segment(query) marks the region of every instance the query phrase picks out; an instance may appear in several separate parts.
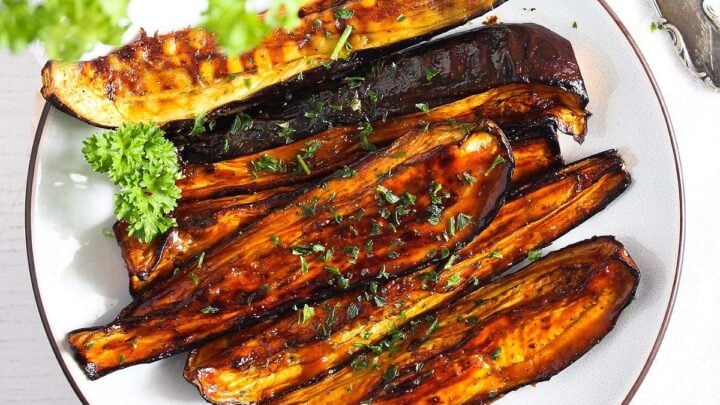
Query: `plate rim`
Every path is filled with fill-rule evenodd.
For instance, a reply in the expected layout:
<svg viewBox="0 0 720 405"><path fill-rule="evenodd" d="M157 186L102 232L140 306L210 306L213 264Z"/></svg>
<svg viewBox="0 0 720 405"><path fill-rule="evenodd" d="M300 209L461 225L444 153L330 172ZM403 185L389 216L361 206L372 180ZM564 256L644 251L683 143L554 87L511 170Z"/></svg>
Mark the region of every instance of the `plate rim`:
<svg viewBox="0 0 720 405"><path fill-rule="evenodd" d="M676 138L676 134L663 96L656 79L644 55L628 29L606 0L597 0L620 30L633 50L650 82L661 109L669 135L673 156L678 187L679 209L679 235L677 255L677 259L671 292L659 330L650 352L639 374L622 402L623 405L629 404L639 389L652 366L664 339L667 329L672 317L681 278L684 259L686 236L686 202L683 170ZM55 357L66 379L80 401L85 405L91 405L70 372L66 363L61 355L60 348L51 329L44 307L38 286L37 277L34 260L32 237L32 205L39 145L52 107L46 100L37 125L32 146L26 183L25 204L25 233L26 251L33 293L36 304L46 336L49 342Z"/></svg>

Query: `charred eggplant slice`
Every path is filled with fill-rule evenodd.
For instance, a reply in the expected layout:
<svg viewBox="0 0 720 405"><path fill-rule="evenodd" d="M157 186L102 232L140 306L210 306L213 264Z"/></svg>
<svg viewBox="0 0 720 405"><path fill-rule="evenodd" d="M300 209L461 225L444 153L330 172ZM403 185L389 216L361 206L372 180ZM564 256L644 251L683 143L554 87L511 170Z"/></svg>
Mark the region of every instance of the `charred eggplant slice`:
<svg viewBox="0 0 720 405"><path fill-rule="evenodd" d="M284 89L298 89L345 71L380 53L399 49L461 24L488 11L504 1L500 0L378 0L370 2L361 0L348 0L333 2L333 7L327 8L328 2L323 0L321 7L307 7L311 12L302 12L300 25L291 32L276 30L258 47L236 57L228 57L221 52L212 34L196 28L141 39L104 57L85 62L73 63L49 62L43 70L42 95L56 106L89 123L106 127L114 127L129 122L155 122L161 124L193 119L204 114L210 119L236 112ZM351 33L344 44L344 33ZM352 51L346 53L345 43Z"/></svg>
<svg viewBox="0 0 720 405"><path fill-rule="evenodd" d="M379 121L358 126L333 128L302 141L255 154L217 163L189 165L184 168L184 178L178 182L184 200L198 200L233 194L259 191L279 186L290 185L326 175L366 155L368 151L385 146L408 133L423 130L430 125L445 123L460 127L466 127L478 119L486 118L503 125L524 123L525 127L532 127L539 122L551 121L555 125L566 130L583 131L586 126L587 114L577 102L575 95L556 87L535 84L527 85L509 85L501 87L423 112L416 113L385 122ZM515 130L513 136L523 135L523 130Z"/></svg>
<svg viewBox="0 0 720 405"><path fill-rule="evenodd" d="M198 387L204 397L212 403L255 403L280 398L286 393L291 399L299 387L317 382L317 392L331 389L337 380L333 377L325 378L352 362L353 357L363 353L389 349L397 330L414 323L525 259L530 251L545 246L601 210L625 190L631 179L623 168L623 162L613 150L572 164L514 192L513 199L505 204L490 225L473 241L454 255L446 257L441 268L431 266L422 272L398 278L382 286L383 280L378 278L363 291L350 293L327 300L314 306L315 316L306 323L299 324L294 314L217 339L192 352L186 368L185 377Z"/></svg>
<svg viewBox="0 0 720 405"><path fill-rule="evenodd" d="M612 237L599 237L567 247L513 274L478 289L457 302L408 328L395 332L394 349L376 355L364 354L345 367L323 382L297 391L277 401L286 404L301 404L311 399L313 403L331 404L340 400L352 402L372 399L372 404L388 404L485 403L522 386L549 379L580 357L610 332L622 311L633 298L639 279L639 271L624 247Z"/></svg>
<svg viewBox="0 0 720 405"><path fill-rule="evenodd" d="M71 332L67 339L88 376L93 378L130 365L162 358L194 347L213 337L295 305L301 306L302 320L311 317L308 303L375 279L392 277L409 272L424 264L441 260L441 256L427 256L428 249L451 252L475 237L497 213L511 182L513 163L507 140L496 125L483 121L468 129L447 125L432 126L425 132L408 134L389 147L352 167L352 174L331 179L301 195L288 206L273 212L251 226L244 234L229 240L209 254L186 266L174 277L152 288L123 310L119 319L106 326ZM472 183L462 178L465 171L477 177ZM457 218L464 218L465 227L456 226ZM372 241L372 251L360 251Z"/></svg>
<svg viewBox="0 0 720 405"><path fill-rule="evenodd" d="M360 122L374 122L416 112L416 104L426 103L431 108L509 84L542 84L559 88L574 95L579 109L584 109L588 99L583 80L571 44L565 39L545 28L534 24L503 24L484 27L436 40L378 59L368 66L363 66L338 79L315 86L312 89L288 94L288 98L277 97L248 110L244 114L219 120L215 129L199 136L190 136L186 130L171 131L170 137L181 150L184 158L191 163L212 162L255 153L305 138L334 126L356 125ZM583 127L563 128L580 140L585 132Z"/></svg>
<svg viewBox="0 0 720 405"><path fill-rule="evenodd" d="M290 202L295 194L285 189L277 190L277 195L271 195L273 190L259 194L266 198L258 201L254 200L255 195L230 197L195 202L181 205L177 212L178 226L151 243L145 244L137 241L125 232L123 223L116 224L115 231L121 251L130 275L130 290L134 297L150 285L169 276L187 260L207 250L226 238L235 235L251 223L265 215L274 207L278 207ZM529 128L522 139L511 142L512 151L515 163L512 184L516 187L563 164L555 132L551 126Z"/></svg>

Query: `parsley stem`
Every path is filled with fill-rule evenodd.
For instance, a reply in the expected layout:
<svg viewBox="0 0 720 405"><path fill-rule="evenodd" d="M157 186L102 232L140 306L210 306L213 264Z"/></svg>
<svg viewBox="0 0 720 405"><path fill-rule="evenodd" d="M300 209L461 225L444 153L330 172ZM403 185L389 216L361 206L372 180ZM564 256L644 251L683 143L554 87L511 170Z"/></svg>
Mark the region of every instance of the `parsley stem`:
<svg viewBox="0 0 720 405"><path fill-rule="evenodd" d="M296 159L299 165L305 173L305 174L310 175L311 173L311 171L309 167L303 158L299 153L297 156L296 154Z"/></svg>
<svg viewBox="0 0 720 405"><path fill-rule="evenodd" d="M341 51L347 42L350 35L352 34L353 26L348 24L345 28L336 45L331 55L331 60L337 60Z"/></svg>

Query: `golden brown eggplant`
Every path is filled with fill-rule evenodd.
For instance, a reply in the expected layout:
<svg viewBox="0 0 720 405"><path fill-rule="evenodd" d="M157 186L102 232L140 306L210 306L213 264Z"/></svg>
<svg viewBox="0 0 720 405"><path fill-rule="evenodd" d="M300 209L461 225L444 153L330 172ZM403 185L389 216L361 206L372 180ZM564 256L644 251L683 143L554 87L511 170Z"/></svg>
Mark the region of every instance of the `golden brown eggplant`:
<svg viewBox="0 0 720 405"><path fill-rule="evenodd" d="M178 225L167 233L148 244L142 243L129 236L122 223L116 223L115 234L128 270L130 274L130 291L134 297L152 284L167 277L186 260L195 257L226 238L234 235L243 228L266 214L274 207L281 206L289 202L295 196L286 188L277 191L277 195L272 195L275 189L260 194L266 199L255 200L256 195L219 198L214 200L206 200L183 204L175 211ZM515 162L512 184L516 187L556 168L562 161L555 133L551 126L542 126L528 129L522 139L511 142L512 151Z"/></svg>
<svg viewBox="0 0 720 405"><path fill-rule="evenodd" d="M468 129L445 124L430 127L426 132L408 134L383 151L376 153L354 166L352 175L331 179L303 194L286 207L276 210L254 224L243 234L231 239L196 262L186 266L174 277L153 287L124 309L117 320L105 326L71 332L68 337L70 346L89 377L94 378L130 365L156 360L193 347L240 326L296 305L303 305L379 277L397 276L441 259L426 254L429 249L452 251L478 234L496 214L510 185L513 163L507 140L496 125L484 121ZM361 252L370 240L373 244L371 252ZM461 218L465 226L456 226L456 218ZM468 182L466 172L475 179Z"/></svg>
<svg viewBox="0 0 720 405"><path fill-rule="evenodd" d="M534 24L500 24L482 27L437 39L375 60L336 79L313 85L312 88L277 96L245 111L242 116L226 118L214 121L215 125L200 136L190 135L186 128L168 128L168 136L180 150L183 158L189 163L209 163L251 154L300 140L333 127L356 125L361 122L370 122L390 119L415 112L417 103L426 103L432 108L509 84L542 84L560 88L577 96L583 109L588 99L583 80L570 42L544 27ZM584 133L573 132L576 139L581 140Z"/></svg>
<svg viewBox="0 0 720 405"><path fill-rule="evenodd" d="M351 363L319 383L296 391L277 401L284 404L332 404L341 401L352 403L363 401L379 404L454 404L491 402L507 392L525 385L549 379L583 355L611 330L620 314L633 298L639 279L638 269L622 245L612 237L599 237L573 245L549 255L514 274L487 285L410 327L394 332L391 349L375 354L361 354Z"/></svg>
<svg viewBox="0 0 720 405"><path fill-rule="evenodd" d="M75 63L49 62L43 70L42 95L56 106L81 119L98 126L113 127L129 122L155 122L161 124L193 119L206 112L208 117L227 115L253 104L261 97L276 93L283 88L294 89L310 85L333 73L345 71L361 63L363 57L400 48L456 26L487 12L504 0L418 0L408 1L386 0L346 0L301 16L300 25L290 32L276 30L256 48L236 57L228 57L221 52L213 35L206 31L196 28L141 39L107 56L90 61ZM346 54L341 38L341 34L350 31L347 43L352 51ZM340 7L349 10L342 15L353 13L349 19L338 17ZM337 60L342 55L342 60L331 65L329 70L324 66Z"/></svg>
<svg viewBox="0 0 720 405"><path fill-rule="evenodd" d="M389 144L410 131L416 131L432 123L451 122L461 127L480 118L487 118L502 125L534 122L543 119L550 119L564 130L584 133L587 116L577 95L558 88L544 85L507 85L449 104L434 108L427 113L416 113L385 122L381 121L361 126L333 128L302 141L255 154L213 164L190 165L184 168L184 178L178 181L184 200L205 199L224 195L258 191L284 185L290 185L328 174L366 154L368 149ZM264 161L275 162L270 170L262 170Z"/></svg>
<svg viewBox="0 0 720 405"><path fill-rule="evenodd" d="M623 170L623 162L615 152L610 151L577 162L527 186L515 193L512 201L507 202L490 225L473 241L457 253L455 264L445 269L429 269L420 276L416 273L393 280L386 285L329 299L315 306L315 316L307 323L299 324L294 314L214 340L191 354L185 372L186 378L198 387L205 398L213 403L250 403L266 401L322 378L349 362L353 356L367 349L382 348L385 337L394 330L408 324L445 305L466 291L503 272L526 257L529 251L545 246L602 209L626 189L630 181L629 175ZM375 296L385 305L377 306Z"/></svg>

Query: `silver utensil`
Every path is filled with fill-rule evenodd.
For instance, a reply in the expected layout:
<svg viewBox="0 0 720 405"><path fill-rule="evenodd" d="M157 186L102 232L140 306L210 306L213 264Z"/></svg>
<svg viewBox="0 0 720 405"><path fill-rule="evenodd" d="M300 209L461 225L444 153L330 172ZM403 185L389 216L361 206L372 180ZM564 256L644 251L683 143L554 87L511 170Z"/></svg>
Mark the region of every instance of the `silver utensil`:
<svg viewBox="0 0 720 405"><path fill-rule="evenodd" d="M659 26L669 32L677 52L693 75L701 79L714 90L720 91L720 0L653 0L656 8L661 17Z"/></svg>

